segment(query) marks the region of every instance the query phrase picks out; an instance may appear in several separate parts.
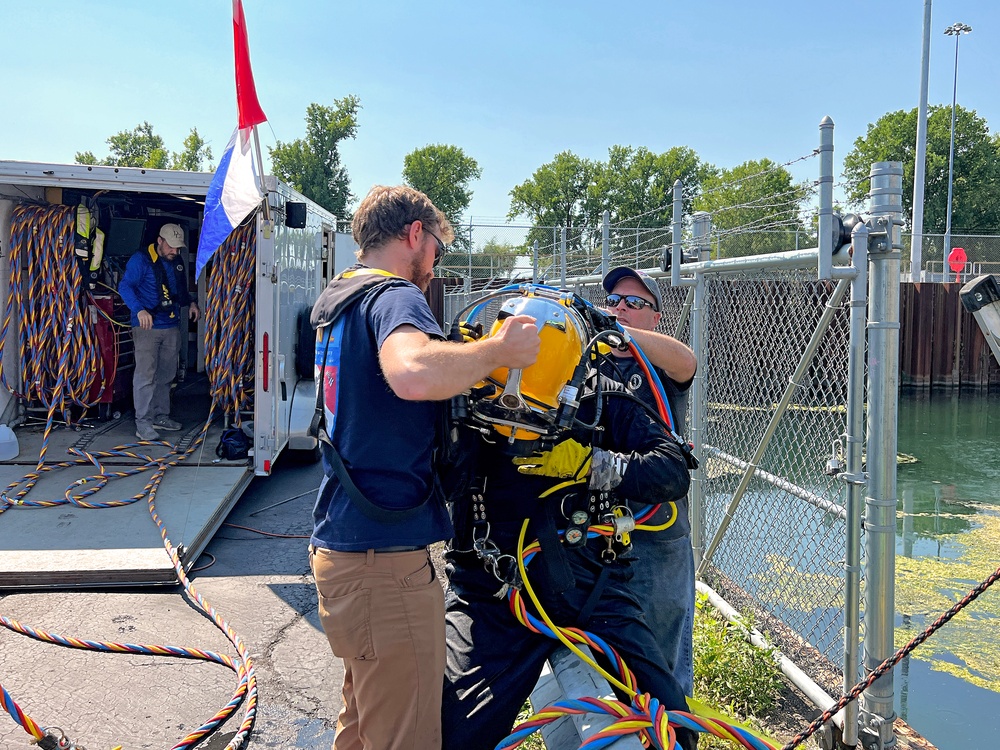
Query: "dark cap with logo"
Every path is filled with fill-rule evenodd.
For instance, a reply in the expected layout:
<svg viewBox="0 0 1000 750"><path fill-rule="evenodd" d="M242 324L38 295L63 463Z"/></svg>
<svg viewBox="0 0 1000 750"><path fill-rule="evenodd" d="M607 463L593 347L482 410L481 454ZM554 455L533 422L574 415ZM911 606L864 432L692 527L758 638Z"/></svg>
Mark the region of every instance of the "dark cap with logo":
<svg viewBox="0 0 1000 750"><path fill-rule="evenodd" d="M611 293L617 284L624 278L630 277L635 279L644 285L652 296L656 305L655 310L659 312L663 310L663 301L660 289L656 280L643 271L634 269L626 266L611 269L603 279L603 286L607 293Z"/></svg>

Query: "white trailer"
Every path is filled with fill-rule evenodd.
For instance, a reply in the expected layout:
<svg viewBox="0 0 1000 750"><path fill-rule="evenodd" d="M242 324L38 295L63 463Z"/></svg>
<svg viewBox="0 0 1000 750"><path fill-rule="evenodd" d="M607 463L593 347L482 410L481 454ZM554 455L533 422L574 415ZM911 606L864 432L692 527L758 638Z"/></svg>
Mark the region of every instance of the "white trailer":
<svg viewBox="0 0 1000 750"><path fill-rule="evenodd" d="M185 565L191 567L253 476L267 476L284 449L315 455L317 442L306 433L314 408L312 333L307 324L309 309L335 269L336 217L272 177L266 179L269 221L260 209L255 218L256 259L252 286L255 304L252 414L243 414L244 424L252 426L252 459L243 462L217 461L214 450L223 425L214 426L200 451L167 472L156 498L157 508ZM191 267L211 174L181 171L0 161L0 304L7 305L12 214L19 203L72 205L85 200L98 207L96 220L106 234L101 284L113 287L128 255L150 243L162 222L181 223L188 237ZM0 514L0 588L78 585L123 585L173 583L176 577L144 501L121 507L91 510L69 504L53 508L10 507ZM41 430L31 427L25 401L0 388L0 423L14 427L20 450L17 458L0 463L0 489L17 480L36 465L41 444ZM133 423L125 417L51 433L47 463L63 460L59 450L83 444L97 451L135 441ZM70 482L95 470L74 467L46 474L27 498L60 495ZM18 311L12 311L3 358L5 379L19 393ZM129 498L149 475L113 481L99 493ZM190 369L205 372L204 316L190 337L197 342L197 358ZM206 297L206 274L198 281L198 298L203 311L214 302ZM189 407L198 399L175 394L174 409ZM108 412L131 408L131 396L115 402ZM124 458L106 463L136 464Z"/></svg>

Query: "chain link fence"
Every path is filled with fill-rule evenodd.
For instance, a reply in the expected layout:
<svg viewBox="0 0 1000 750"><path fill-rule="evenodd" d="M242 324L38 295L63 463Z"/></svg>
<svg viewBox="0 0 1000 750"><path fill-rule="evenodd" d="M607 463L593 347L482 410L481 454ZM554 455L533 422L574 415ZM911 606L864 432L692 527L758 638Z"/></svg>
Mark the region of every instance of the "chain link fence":
<svg viewBox="0 0 1000 750"><path fill-rule="evenodd" d="M847 533L843 483L823 473L846 426L847 362L849 331L848 306L844 301L837 306L834 317L787 411L783 414L703 578L736 607L747 612L781 649L829 692L836 695L841 686L844 636L844 558ZM707 547L730 510L729 504L791 378L835 287L831 282L818 282L806 272L761 271L713 276L708 279L706 345L701 364L706 377L703 471L703 520Z"/></svg>
<svg viewBox="0 0 1000 750"><path fill-rule="evenodd" d="M1000 235L982 235L952 234L950 243L953 248L959 247L964 249L968 260L962 276L965 280L983 274L1000 274ZM923 269L929 276L928 281L936 281L944 269L944 234L924 234L921 241ZM902 260L902 272L910 272L913 244L913 235L903 233L902 238L903 245ZM954 280L954 274L949 274L949 280Z"/></svg>
<svg viewBox="0 0 1000 750"><path fill-rule="evenodd" d="M592 275L599 272L602 261L603 236L601 227L552 227L506 224L474 224L456 227L456 240L451 251L443 257L439 267L439 275L460 279L462 288L456 292L493 290L509 282L530 280L535 276L535 242L537 242L538 282L543 283L557 283L566 278ZM611 265L658 266L660 258L672 239L669 227L610 227L608 240Z"/></svg>
<svg viewBox="0 0 1000 750"><path fill-rule="evenodd" d="M457 294L495 290L508 283L536 279L541 283L558 284L563 280L599 274L602 258L602 227L568 227L564 243L562 227L498 224L466 224L455 228L458 239L440 265L439 274L459 281L450 291ZM738 228L734 230L713 230L708 243L710 259L740 257L817 247L815 231L797 228L746 231ZM657 269L672 240L671 227L630 227L612 226L609 230L609 267L620 265ZM965 249L968 261L962 273L963 281L982 274L1000 274L1000 235L953 234L951 246ZM926 281L944 281L944 234L925 234L922 238L922 263ZM912 234L904 234L901 269L904 274L911 271ZM538 275L534 277L536 240L538 244ZM563 269L563 248L565 244L565 273ZM684 243L690 241L685 227ZM954 274L949 273L948 281L955 281Z"/></svg>
<svg viewBox="0 0 1000 750"><path fill-rule="evenodd" d="M821 687L836 696L841 691L844 650L844 558L847 531L843 483L824 472L846 427L847 357L849 338L848 302L838 303L831 323L788 410L784 413L703 579L751 619L791 660L802 666ZM701 474L704 486L702 512L706 546L720 528L729 504L836 285L815 280L815 272L774 270L712 275L707 281L706 343L698 369L706 378ZM665 308L658 330L688 342L691 319L686 314L687 288L670 286L669 276L658 269L645 269L659 281ZM593 303L604 299L600 285L570 286Z"/></svg>

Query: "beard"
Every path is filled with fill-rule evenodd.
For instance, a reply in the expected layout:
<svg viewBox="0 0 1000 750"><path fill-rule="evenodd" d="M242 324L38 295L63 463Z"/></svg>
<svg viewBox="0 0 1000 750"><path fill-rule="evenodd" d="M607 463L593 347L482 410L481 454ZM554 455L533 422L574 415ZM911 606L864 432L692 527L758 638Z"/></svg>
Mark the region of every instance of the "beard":
<svg viewBox="0 0 1000 750"><path fill-rule="evenodd" d="M430 272L425 272L419 259L413 258L411 262L407 278L425 293L429 287L430 282L434 276L433 268Z"/></svg>

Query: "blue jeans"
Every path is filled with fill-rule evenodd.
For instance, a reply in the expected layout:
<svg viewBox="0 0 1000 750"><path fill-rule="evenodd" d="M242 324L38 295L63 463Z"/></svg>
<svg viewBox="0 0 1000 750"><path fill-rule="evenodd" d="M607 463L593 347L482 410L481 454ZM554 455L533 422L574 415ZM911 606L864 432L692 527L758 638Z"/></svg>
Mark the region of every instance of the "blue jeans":
<svg viewBox="0 0 1000 750"><path fill-rule="evenodd" d="M680 684L686 695L693 695L693 671L692 640L695 594L694 564L690 538L688 534L670 539L657 532L639 532L632 536L634 561L632 565L633 575L629 585L632 592L639 601L648 623L665 658L667 667Z"/></svg>

